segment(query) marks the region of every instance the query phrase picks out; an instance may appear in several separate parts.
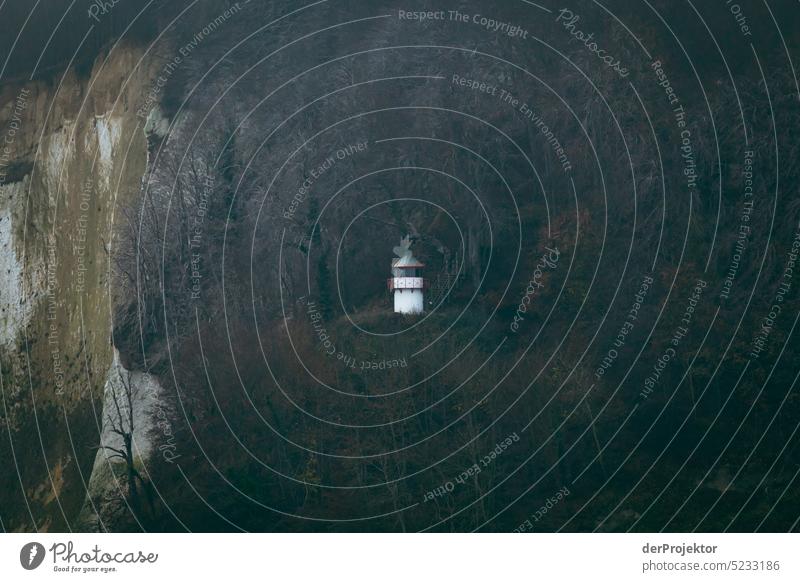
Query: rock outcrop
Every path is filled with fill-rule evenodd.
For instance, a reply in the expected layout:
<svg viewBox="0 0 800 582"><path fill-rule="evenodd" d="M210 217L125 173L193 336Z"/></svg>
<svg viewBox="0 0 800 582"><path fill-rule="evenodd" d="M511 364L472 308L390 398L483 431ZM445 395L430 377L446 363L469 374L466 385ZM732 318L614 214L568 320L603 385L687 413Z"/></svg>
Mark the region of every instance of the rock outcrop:
<svg viewBox="0 0 800 582"><path fill-rule="evenodd" d="M138 194L147 165L147 142L137 107L152 84L152 59L142 47L119 45L96 59L91 75L81 78L71 69L51 81L5 82L0 90L0 241L0 361L2 398L0 402L0 457L14 463L0 473L0 517L5 530L69 530L83 503L101 433L102 394L112 357L111 259L122 202Z"/></svg>

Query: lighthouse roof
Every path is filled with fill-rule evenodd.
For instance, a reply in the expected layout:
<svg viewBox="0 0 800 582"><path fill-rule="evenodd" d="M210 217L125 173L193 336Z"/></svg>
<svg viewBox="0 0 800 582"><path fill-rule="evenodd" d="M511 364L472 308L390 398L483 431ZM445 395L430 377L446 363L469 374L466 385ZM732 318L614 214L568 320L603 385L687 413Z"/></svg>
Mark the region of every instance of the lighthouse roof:
<svg viewBox="0 0 800 582"><path fill-rule="evenodd" d="M392 268L421 268L425 266L424 264L418 261L413 255L409 254L402 257L393 259L392 264Z"/></svg>

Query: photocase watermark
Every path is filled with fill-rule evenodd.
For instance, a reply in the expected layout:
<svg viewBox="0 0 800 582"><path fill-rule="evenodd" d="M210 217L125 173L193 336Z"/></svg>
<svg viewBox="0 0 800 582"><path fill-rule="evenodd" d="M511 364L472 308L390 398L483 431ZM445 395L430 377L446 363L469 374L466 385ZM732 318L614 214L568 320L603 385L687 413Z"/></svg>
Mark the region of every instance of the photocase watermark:
<svg viewBox="0 0 800 582"><path fill-rule="evenodd" d="M464 470L455 478L446 482L439 486L426 492L423 496L423 502L427 502L437 498L443 497L451 493L455 490L457 485L463 485L469 479L475 477L488 467L514 443L519 442L520 438L515 431L503 440L497 443L493 449L472 465Z"/></svg>
<svg viewBox="0 0 800 582"><path fill-rule="evenodd" d="M544 121L541 115L527 104L507 93L501 97L504 101L511 104L513 108L518 108L519 112L530 122L534 124L535 126L544 137L552 149L562 167L563 173L569 173L572 169L571 163L562 145L550 127Z"/></svg>
<svg viewBox="0 0 800 582"><path fill-rule="evenodd" d="M197 251L202 245L205 221L207 216L209 200L213 192L215 181L212 176L206 176L199 196L195 202L195 215L192 220L189 235L189 244L191 253L190 258L190 296L192 300L201 300L202 280L202 274L201 267L202 259L201 254Z"/></svg>
<svg viewBox="0 0 800 582"><path fill-rule="evenodd" d="M748 37L752 37L752 32L740 5L732 0L726 0L726 4L728 7L730 12L733 16L736 23L739 28L742 35Z"/></svg>
<svg viewBox="0 0 800 582"><path fill-rule="evenodd" d="M524 295L520 301L510 327L511 332L518 333L520 323L524 320L524 315L535 298L540 289L544 287L543 278L546 270L555 270L558 264L560 253L557 248L552 248L545 246L545 252L537 264L525 291Z"/></svg>
<svg viewBox="0 0 800 582"><path fill-rule="evenodd" d="M581 20L581 17L568 8L561 8L556 16L555 21L560 24L577 40L583 43L587 50L592 53L609 68L616 73L622 78L628 77L629 73L628 69L621 64L620 60L598 45L597 41L594 40L595 32L586 33L576 27L577 23Z"/></svg>
<svg viewBox="0 0 800 582"><path fill-rule="evenodd" d="M44 546L37 542L30 542L23 546L20 552L20 565L26 570L33 570L39 567L45 558L46 553Z"/></svg>
<svg viewBox="0 0 800 582"><path fill-rule="evenodd" d="M321 177L332 169L337 163L355 155L367 151L369 146L368 141L365 140L350 144L338 149L325 158L322 162L312 169L298 188L294 196L283 213L284 219L289 219L293 218L301 203L305 201L312 187Z"/></svg>
<svg viewBox="0 0 800 582"><path fill-rule="evenodd" d="M527 40L529 35L529 31L519 26L506 21L501 21L479 14L472 14L462 13L456 10L449 10L448 15L450 20L463 23L471 23L480 27L491 33L500 33L511 38L517 38Z"/></svg>
<svg viewBox="0 0 800 582"><path fill-rule="evenodd" d="M335 359L346 367L363 371L382 371L399 368L408 368L407 357L394 358L375 360L364 360L337 348L333 340L326 329L323 316L319 305L313 301L308 301L306 309L314 334L317 338L321 351L326 355Z"/></svg>
<svg viewBox="0 0 800 582"><path fill-rule="evenodd" d="M568 487L564 486L551 496L532 514L516 528L511 533L522 533L530 531L534 528L534 523L539 521L554 507L570 494Z"/></svg>
<svg viewBox="0 0 800 582"><path fill-rule="evenodd" d="M246 0L242 2L236 2L207 24L193 36L191 40L179 48L176 54L163 67L146 97L144 102L137 110L137 116L143 119L147 117L154 105L158 103L160 95L170 78L183 62L196 48L222 25L241 10L243 5L248 4L250 0ZM116 0L115 3L121 0Z"/></svg>
<svg viewBox="0 0 800 582"><path fill-rule="evenodd" d="M455 10L414 11L398 10L398 20L419 22L434 21L448 21L476 25L491 33L499 33L508 37L527 40L529 36L529 31L521 26L505 21L498 20L478 13L470 14Z"/></svg>
<svg viewBox="0 0 800 582"><path fill-rule="evenodd" d="M645 380L640 395L643 399L647 399L659 382L663 373L666 369L677 356L677 350L683 338L687 335L697 307L707 285L706 281L698 279L690 295L683 315L680 321L681 325L677 326L669 342L669 346L661 354L654 365L652 371Z"/></svg>
<svg viewBox="0 0 800 582"><path fill-rule="evenodd" d="M673 107L672 111L677 129L679 130L681 143L680 150L684 165L683 173L686 178L687 189L691 191L696 188L698 177L691 138L691 132L688 128L686 112L660 60L656 59L651 64L651 68L655 74L659 85L665 92L669 105Z"/></svg>
<svg viewBox="0 0 800 582"><path fill-rule="evenodd" d="M65 371L60 348L60 337L58 323L59 305L56 291L58 287L57 268L57 247L56 236L52 233L48 233L46 241L46 281L45 285L46 295L47 343L53 370L52 379L55 386L55 394L59 396L63 394L65 386Z"/></svg>
<svg viewBox="0 0 800 582"><path fill-rule="evenodd" d="M74 279L76 292L81 293L85 292L85 278L88 268L86 264L86 248L88 224L88 216L91 206L90 204L93 190L93 181L91 175L85 180L80 193L79 208L80 213L77 222L77 226L73 243L74 253L77 257L76 273Z"/></svg>
<svg viewBox="0 0 800 582"><path fill-rule="evenodd" d="M164 407L157 401L154 412L155 424L161 433L165 440L157 447L161 453L164 460L169 463L174 463L175 459L179 458L181 455L177 453L177 445L175 441L175 437L171 422Z"/></svg>
<svg viewBox="0 0 800 582"><path fill-rule="evenodd" d="M745 152L743 177L744 181L744 198L740 215L740 220L737 239L729 267L723 282L723 287L720 295L720 299L728 299L740 266L742 256L747 246L751 232L750 223L754 207L753 194L753 159L754 153L751 149Z"/></svg>
<svg viewBox="0 0 800 582"><path fill-rule="evenodd" d="M650 289L654 281L653 277L649 275L645 275L637 292L634 297L634 301L627 313L625 320L619 329L611 347L604 356L600 364L596 369L594 374L596 379L600 379L612 366L619 356L619 349L622 349L627 342L627 338L634 328L639 316L639 312Z"/></svg>
<svg viewBox="0 0 800 582"><path fill-rule="evenodd" d="M515 96L506 89L485 81L461 76L457 74L452 74L452 84L459 87L465 88L497 98L502 104L510 106L521 114L525 119L536 127L551 147L559 162L562 166L563 173L568 173L573 169L568 156L561 143L539 112L523 101Z"/></svg>
<svg viewBox="0 0 800 582"><path fill-rule="evenodd" d="M56 542L47 551L41 543L35 542L29 542L20 549L20 565L26 570L34 570L42 565L49 551L52 561L52 568L54 572L69 573L109 573L118 571L118 565L140 565L156 563L159 557L158 553L138 551L104 551L98 544L86 551L76 551L73 541L65 543Z"/></svg>
<svg viewBox="0 0 800 582"><path fill-rule="evenodd" d="M6 130L0 150L0 187L7 181L7 169L11 161L12 147L16 140L16 134L20 130L22 123L22 114L27 109L30 90L26 88L21 90L14 102L14 106Z"/></svg>
<svg viewBox="0 0 800 582"><path fill-rule="evenodd" d="M359 369L363 371L377 370L378 371L395 368L404 368L408 367L407 359L404 357L399 359L364 360L359 360Z"/></svg>
<svg viewBox="0 0 800 582"><path fill-rule="evenodd" d="M99 24L100 20L100 16L108 15L116 5L122 1L120 0L93 0L87 11L89 17Z"/></svg>
<svg viewBox="0 0 800 582"><path fill-rule="evenodd" d="M85 573L108 573L118 571L115 565L126 564L154 564L158 559L160 554L150 552L146 553L140 550L127 552L106 552L97 545L86 551L75 551L74 542L70 541L66 543L56 542L49 549L54 565L52 570L56 572Z"/></svg>
<svg viewBox="0 0 800 582"><path fill-rule="evenodd" d="M314 333L317 337L318 341L323 352L330 356L337 354L336 346L325 328L323 316L317 303L313 301L308 301L307 306L307 313L311 322Z"/></svg>
<svg viewBox="0 0 800 582"><path fill-rule="evenodd" d="M794 272L800 252L800 223L787 255L785 266L776 293L773 298L769 313L762 319L760 327L753 340L750 355L751 359L756 359L766 349L767 343L777 320L782 311L785 298L791 289Z"/></svg>

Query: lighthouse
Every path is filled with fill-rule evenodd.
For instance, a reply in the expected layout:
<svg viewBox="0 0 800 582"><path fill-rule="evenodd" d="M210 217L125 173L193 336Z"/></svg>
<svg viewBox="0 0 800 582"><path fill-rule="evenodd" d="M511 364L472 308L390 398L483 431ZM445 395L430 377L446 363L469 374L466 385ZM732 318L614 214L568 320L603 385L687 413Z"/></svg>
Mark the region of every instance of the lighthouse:
<svg viewBox="0 0 800 582"><path fill-rule="evenodd" d="M393 296L395 313L410 314L418 314L424 311L423 291L425 282L421 275L421 269L425 266L414 257L410 249L411 242L410 235L401 239L400 246L394 248L394 252L397 257L392 260L391 266L392 276L388 281L388 287Z"/></svg>

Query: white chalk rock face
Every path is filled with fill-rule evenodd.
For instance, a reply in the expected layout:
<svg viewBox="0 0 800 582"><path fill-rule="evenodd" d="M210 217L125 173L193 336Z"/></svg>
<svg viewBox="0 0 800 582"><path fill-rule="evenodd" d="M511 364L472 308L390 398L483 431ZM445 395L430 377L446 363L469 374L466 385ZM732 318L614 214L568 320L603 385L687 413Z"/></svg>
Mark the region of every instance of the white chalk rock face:
<svg viewBox="0 0 800 582"><path fill-rule="evenodd" d="M152 432L155 427L155 411L159 406L160 384L154 376L146 373L129 371L121 365L118 352L115 348L113 361L110 367L106 381L102 415L101 449L98 457L104 459L111 453L102 447L124 448L122 438L112 430L112 423L117 426L122 426L123 430L130 431L130 422L128 414L130 400L132 404L133 416L133 448L135 457L144 460L150 456L153 448ZM120 407L122 420L116 410L114 395ZM127 399L126 389L130 390L131 398Z"/></svg>
<svg viewBox="0 0 800 582"><path fill-rule="evenodd" d="M24 252L17 243L15 236L15 230L19 221L29 182L27 176L22 180L13 184L0 185L0 346L9 346L13 344L21 331L28 323L32 315L36 297L40 294L40 270L33 257L23 257ZM31 267L25 270L25 263Z"/></svg>
<svg viewBox="0 0 800 582"><path fill-rule="evenodd" d="M166 406L162 399L162 389L156 377L147 373L128 370L121 365L118 351L114 349L113 360L106 377L102 412L94 419L101 430L101 439L87 487L86 497L78 519L82 529L89 531L102 531L106 529L102 516L113 521L114 507L106 507L106 500L117 497L124 497L127 485L124 481L124 463L109 447L119 450L125 449L122 437L114 431L115 426L128 433L131 426L129 412L132 406L133 417L132 444L134 463L141 473L147 475L147 465L154 455L161 454L166 461L172 462L180 456L177 452ZM129 389L130 397L126 396Z"/></svg>
<svg viewBox="0 0 800 582"><path fill-rule="evenodd" d="M97 152L98 154L96 163L99 176L106 191L110 191L112 187L111 179L114 166L114 156L120 137L122 128L120 120L109 115L95 117L95 131L97 142Z"/></svg>
<svg viewBox="0 0 800 582"><path fill-rule="evenodd" d="M22 266L17 256L12 233L13 229L11 212L6 208L0 208L0 345L8 345L14 340L24 320L24 313L21 306L22 292ZM2 196L6 197L6 190L10 187L1 187L0 191Z"/></svg>

